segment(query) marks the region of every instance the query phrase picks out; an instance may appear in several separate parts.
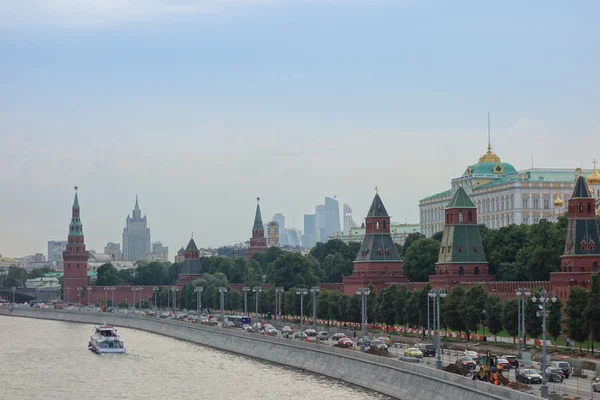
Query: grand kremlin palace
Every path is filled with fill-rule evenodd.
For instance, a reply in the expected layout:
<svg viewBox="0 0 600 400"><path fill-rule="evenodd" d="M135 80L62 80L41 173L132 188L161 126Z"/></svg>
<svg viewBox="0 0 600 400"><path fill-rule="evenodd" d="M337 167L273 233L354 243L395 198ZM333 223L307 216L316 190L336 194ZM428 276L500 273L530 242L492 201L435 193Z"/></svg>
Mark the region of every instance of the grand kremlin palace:
<svg viewBox="0 0 600 400"><path fill-rule="evenodd" d="M461 184L478 208L479 222L494 230L512 224L534 224L543 219L554 221L567 211L568 200L573 192L577 176L582 172L587 177L587 181L596 200L596 208L600 212L600 175L594 166L594 170L566 169L541 169L535 168L518 171L510 164L502 162L500 158L493 152L490 144L486 153L480 158L478 163L468 166L462 176L452 179L450 189L423 199L419 201L421 233L428 237L444 229L444 210L456 189Z"/></svg>

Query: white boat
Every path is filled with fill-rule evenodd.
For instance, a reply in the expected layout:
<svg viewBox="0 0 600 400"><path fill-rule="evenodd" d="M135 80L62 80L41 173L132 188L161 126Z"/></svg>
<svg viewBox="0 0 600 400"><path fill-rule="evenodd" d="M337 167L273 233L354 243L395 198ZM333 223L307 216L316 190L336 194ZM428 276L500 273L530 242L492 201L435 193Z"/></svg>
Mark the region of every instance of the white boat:
<svg viewBox="0 0 600 400"><path fill-rule="evenodd" d="M112 326L108 326L107 324L96 327L88 345L88 348L98 354L121 354L126 352L125 346L117 332L117 330Z"/></svg>

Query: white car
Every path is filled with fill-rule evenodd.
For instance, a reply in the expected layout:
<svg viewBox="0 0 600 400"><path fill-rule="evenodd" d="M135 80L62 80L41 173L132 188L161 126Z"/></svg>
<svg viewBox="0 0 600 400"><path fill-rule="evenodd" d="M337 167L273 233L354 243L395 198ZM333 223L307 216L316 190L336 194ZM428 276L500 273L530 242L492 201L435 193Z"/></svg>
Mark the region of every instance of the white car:
<svg viewBox="0 0 600 400"><path fill-rule="evenodd" d="M595 379L594 380L592 386L594 392L596 392L600 391L600 377L599 377Z"/></svg>

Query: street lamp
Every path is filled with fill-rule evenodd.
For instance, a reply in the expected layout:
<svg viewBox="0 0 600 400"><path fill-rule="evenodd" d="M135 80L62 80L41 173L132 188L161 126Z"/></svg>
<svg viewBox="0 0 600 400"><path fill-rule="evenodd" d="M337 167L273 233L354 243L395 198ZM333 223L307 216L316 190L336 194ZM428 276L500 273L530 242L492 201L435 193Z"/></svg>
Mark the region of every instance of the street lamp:
<svg viewBox="0 0 600 400"><path fill-rule="evenodd" d="M197 316L201 309L201 297L203 289L203 287L195 287L194 290L195 293L196 291L197 303Z"/></svg>
<svg viewBox="0 0 600 400"><path fill-rule="evenodd" d="M550 302L555 303L557 299L555 292L549 292L544 289L540 290L537 298L534 294L531 299L534 303L538 302L539 313L542 315L542 328L543 332L542 343L542 375L541 398L548 398L548 387L546 369L547 369L546 336L546 320L549 313L548 306Z"/></svg>
<svg viewBox="0 0 600 400"><path fill-rule="evenodd" d="M436 369L442 369L442 362L440 350L441 340L440 310L440 299L446 297L446 288L441 288L439 289L431 289L428 294L434 301L434 310L436 310L437 316L437 322L434 318L434 330L436 330L436 321L437 323L437 327L436 350Z"/></svg>
<svg viewBox="0 0 600 400"><path fill-rule="evenodd" d="M281 296L284 291L284 288L282 287L277 287L276 290L276 298L277 296L279 300L278 302L277 317L280 321L281 317L282 302L282 298Z"/></svg>
<svg viewBox="0 0 600 400"><path fill-rule="evenodd" d="M219 287L220 299L220 316L221 326L223 325L224 321L224 293L228 292L226 287Z"/></svg>
<svg viewBox="0 0 600 400"><path fill-rule="evenodd" d="M88 286L87 288L88 294L88 308L91 302L91 292L93 288Z"/></svg>
<svg viewBox="0 0 600 400"><path fill-rule="evenodd" d="M80 305L82 305L81 300L81 298L83 287L78 287L77 289L79 298L80 302L79 300ZM37 300L37 295L36 298Z"/></svg>
<svg viewBox="0 0 600 400"><path fill-rule="evenodd" d="M525 322L525 297L530 297L531 293L529 289L523 288L517 288L515 292L517 297L518 311L518 338L517 342L519 358L522 358L522 352L526 350L526 345ZM523 344L521 347L521 338L523 338Z"/></svg>
<svg viewBox="0 0 600 400"><path fill-rule="evenodd" d="M430 313L429 315L430 309L430 302L429 300L431 296L432 295L428 294L427 301L427 327L428 337L428 341L431 341L431 337L430 320ZM434 321L435 319L435 306L434 308Z"/></svg>
<svg viewBox="0 0 600 400"><path fill-rule="evenodd" d="M176 287L174 287L171 289L173 292L173 311L175 311L177 306L176 301L177 294L176 294L178 290Z"/></svg>
<svg viewBox="0 0 600 400"><path fill-rule="evenodd" d="M111 291L111 307L115 307L114 302L114 293L116 289L115 287L111 287L109 290Z"/></svg>
<svg viewBox="0 0 600 400"><path fill-rule="evenodd" d="M134 287L130 289L133 291L133 299L134 311L136 308L135 301L136 297L135 294L136 288Z"/></svg>
<svg viewBox="0 0 600 400"><path fill-rule="evenodd" d="M303 298L308 292L306 288L301 288L297 290L296 294L299 294L301 297L301 306L300 325L301 323L300 329L301 335L303 331Z"/></svg>
<svg viewBox="0 0 600 400"><path fill-rule="evenodd" d="M255 309L256 317L258 320L258 307L259 293L262 292L262 287L255 286L252 290L255 294Z"/></svg>
<svg viewBox="0 0 600 400"><path fill-rule="evenodd" d="M38 297L40 289L39 288L35 288L36 298L36 302L38 302Z"/></svg>
<svg viewBox="0 0 600 400"><path fill-rule="evenodd" d="M315 286L310 289L310 291L312 294L312 309L313 307L312 314L312 326L316 331L316 302L317 294L320 290L319 287Z"/></svg>
<svg viewBox="0 0 600 400"><path fill-rule="evenodd" d="M370 288L366 287L362 287L357 290L356 294L361 296L361 324L362 338L361 351L365 353L365 339L366 333L367 311L367 299L370 294Z"/></svg>
<svg viewBox="0 0 600 400"><path fill-rule="evenodd" d="M12 289L11 287L13 300L12 302L14 306L15 303L15 297L16 287L12 287ZM63 303L64 301L64 293L63 295Z"/></svg>
<svg viewBox="0 0 600 400"><path fill-rule="evenodd" d="M248 315L247 302L247 294L249 290L250 292L250 287L246 286L244 286L242 290L244 291L244 315L246 316Z"/></svg>
<svg viewBox="0 0 600 400"><path fill-rule="evenodd" d="M154 297L154 307L157 311L158 309L157 294L159 290L159 288L157 287L153 287Z"/></svg>
<svg viewBox="0 0 600 400"><path fill-rule="evenodd" d="M105 295L105 309L107 306L107 294L110 289L109 287L104 287Z"/></svg>
<svg viewBox="0 0 600 400"><path fill-rule="evenodd" d="M69 287L64 288L67 290L67 301L68 299L67 303L71 302L70 301L70 290L71 288ZM63 301L64 303L64 299L63 297Z"/></svg>

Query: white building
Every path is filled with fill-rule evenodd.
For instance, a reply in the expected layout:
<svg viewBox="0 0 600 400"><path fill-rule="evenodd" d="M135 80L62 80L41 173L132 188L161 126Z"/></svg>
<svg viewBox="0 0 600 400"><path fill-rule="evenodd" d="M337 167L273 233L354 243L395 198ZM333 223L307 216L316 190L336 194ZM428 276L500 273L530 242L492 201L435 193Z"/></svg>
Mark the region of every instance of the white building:
<svg viewBox="0 0 600 400"><path fill-rule="evenodd" d="M553 221L566 212L567 203L573 191L576 177L583 173L588 177L588 183L596 196L596 204L600 207L600 175L596 170L558 169L535 168L518 171L510 164L501 162L500 158L492 152L490 144L487 153L480 158L477 164L469 165L462 176L452 179L450 189L423 199L419 201L421 233L428 237L444 229L444 210L457 187L461 184L478 208L478 221L490 228L496 229L513 224L534 224L543 219Z"/></svg>

